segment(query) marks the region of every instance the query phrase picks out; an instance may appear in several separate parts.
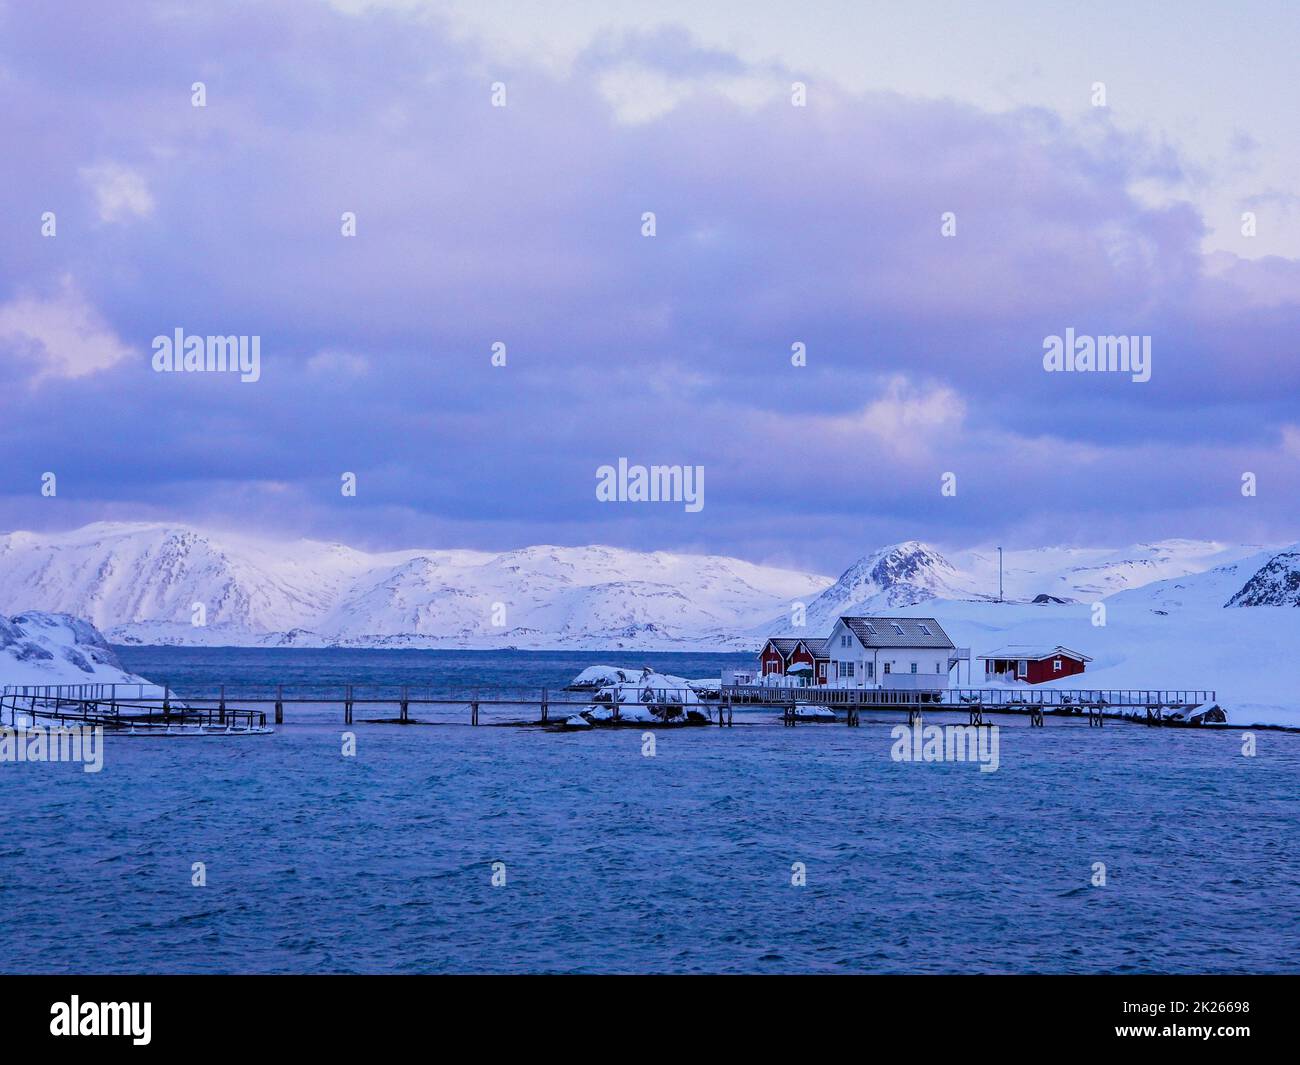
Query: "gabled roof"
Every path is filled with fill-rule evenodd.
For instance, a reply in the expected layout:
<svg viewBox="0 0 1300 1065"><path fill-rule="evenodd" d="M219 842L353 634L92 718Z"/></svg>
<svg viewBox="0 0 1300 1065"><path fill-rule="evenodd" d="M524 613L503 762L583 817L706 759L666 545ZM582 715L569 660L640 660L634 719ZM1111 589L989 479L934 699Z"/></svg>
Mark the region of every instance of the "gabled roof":
<svg viewBox="0 0 1300 1065"><path fill-rule="evenodd" d="M935 618L867 617L844 616L840 619L866 648L916 647L933 648L954 648L955 646Z"/></svg>
<svg viewBox="0 0 1300 1065"><path fill-rule="evenodd" d="M1061 645L1048 648L1040 645L1007 645L993 651L977 656L977 660L1024 660L1041 661L1052 657L1065 656L1081 662L1091 662L1091 658Z"/></svg>
<svg viewBox="0 0 1300 1065"><path fill-rule="evenodd" d="M768 641L778 652L787 661L800 643L805 644L815 658L825 658L824 648L826 641L820 638L812 639L797 637L771 637Z"/></svg>

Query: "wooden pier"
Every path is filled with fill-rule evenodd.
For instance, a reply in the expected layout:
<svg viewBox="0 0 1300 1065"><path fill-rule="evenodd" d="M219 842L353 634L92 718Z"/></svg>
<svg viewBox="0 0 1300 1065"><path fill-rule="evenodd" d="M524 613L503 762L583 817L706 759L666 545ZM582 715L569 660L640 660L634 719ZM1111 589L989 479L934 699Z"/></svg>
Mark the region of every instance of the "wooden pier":
<svg viewBox="0 0 1300 1065"><path fill-rule="evenodd" d="M7 689L0 696L0 727L21 728L19 720L45 726L76 728L102 728L110 732L133 734L260 734L268 732L265 713L257 710L229 708L222 701L218 706L195 707L174 699L170 692L164 692L156 699L134 700L117 698L111 691L99 697L80 692L65 694L47 687L40 693L23 694Z"/></svg>
<svg viewBox="0 0 1300 1065"><path fill-rule="evenodd" d="M1062 689L954 688L930 690L805 687L724 686L706 698L689 689L623 689L624 702L613 703L601 692L553 694L548 688L491 692L368 685L248 686L177 692L168 685L85 685L5 688L0 698L0 724L34 712L44 719L101 723L110 728L155 728L190 723L207 728L265 728L268 706L277 725L284 724L286 706L340 707L344 725L355 724L357 712L389 710L386 716L360 717L361 723L535 725L554 724L583 710L605 706L612 712L608 723L623 724L621 708L636 707L664 713L664 720L646 724L681 724L694 712L697 722L731 727L737 712L779 711L785 726L825 721L800 709L814 707L835 711L835 721L857 727L863 714L906 714L910 724L933 712L964 714L972 725L986 724L991 713L1026 716L1032 727L1043 727L1047 716L1087 716L1089 727L1101 727L1107 716L1154 725L1190 723L1190 711L1217 704L1216 691L1188 689ZM439 720L417 719L421 707L441 714Z"/></svg>

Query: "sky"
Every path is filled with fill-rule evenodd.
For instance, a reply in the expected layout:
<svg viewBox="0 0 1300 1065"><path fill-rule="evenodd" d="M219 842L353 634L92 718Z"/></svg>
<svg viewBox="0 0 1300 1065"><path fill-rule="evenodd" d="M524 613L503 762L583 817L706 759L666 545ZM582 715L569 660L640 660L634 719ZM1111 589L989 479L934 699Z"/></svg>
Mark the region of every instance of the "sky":
<svg viewBox="0 0 1300 1065"><path fill-rule="evenodd" d="M945 546L1120 545L1178 536L1256 543L1295 542L1300 453L1300 109L1296 108L1300 7L1284 3L1021 4L380 2L0 3L0 528L63 529L98 520L156 520L386 548L589 544L714 553L832 573L883 544L914 538ZM703 506L597 499L598 469L620 461L702 468ZM154 339L184 334L258 337L260 375L157 372ZM1045 342L1071 335L1149 337L1151 374L1046 370Z"/></svg>

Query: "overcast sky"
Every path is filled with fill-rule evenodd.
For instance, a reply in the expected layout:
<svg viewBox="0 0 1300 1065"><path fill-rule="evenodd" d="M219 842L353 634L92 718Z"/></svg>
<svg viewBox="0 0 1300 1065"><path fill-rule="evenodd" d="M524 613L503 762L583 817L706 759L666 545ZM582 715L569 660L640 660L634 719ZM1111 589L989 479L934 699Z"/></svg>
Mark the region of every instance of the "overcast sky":
<svg viewBox="0 0 1300 1065"><path fill-rule="evenodd" d="M511 548L541 542L717 552L833 572L883 543L915 537L945 546L1127 543L1177 535L1252 542L1294 542L1300 474L1300 110L1296 105L1300 6L1286 3L1051 4L531 3L18 3L0 6L0 528L60 529L96 520L170 520L379 546ZM619 460L703 466L705 507L597 502L596 468ZM261 378L154 372L151 343L175 331L261 337ZM1150 336L1152 376L1044 372L1044 337L1065 332ZM343 472L356 473L356 497L339 492ZM41 496L45 472L57 474L57 496ZM792 106L792 83L806 85L806 107ZM806 345L807 366L791 365L792 344ZM343 212L355 212L356 236L341 234ZM642 236L642 213L655 212L656 235ZM506 344L506 366L490 364L495 341Z"/></svg>

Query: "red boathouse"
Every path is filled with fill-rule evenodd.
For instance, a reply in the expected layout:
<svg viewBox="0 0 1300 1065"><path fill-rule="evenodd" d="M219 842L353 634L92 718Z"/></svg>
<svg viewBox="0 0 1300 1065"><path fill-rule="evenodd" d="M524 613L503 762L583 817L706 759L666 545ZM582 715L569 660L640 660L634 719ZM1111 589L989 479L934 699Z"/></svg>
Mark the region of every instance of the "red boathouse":
<svg viewBox="0 0 1300 1065"><path fill-rule="evenodd" d="M1036 684L1084 673L1090 657L1060 645L1050 648L1020 645L1010 645L977 657L985 662L985 675L988 680L998 678Z"/></svg>
<svg viewBox="0 0 1300 1065"><path fill-rule="evenodd" d="M760 655L760 675L802 675L808 684L823 685L827 683L827 671L828 659L823 650L825 639L786 638L778 637L768 639Z"/></svg>

